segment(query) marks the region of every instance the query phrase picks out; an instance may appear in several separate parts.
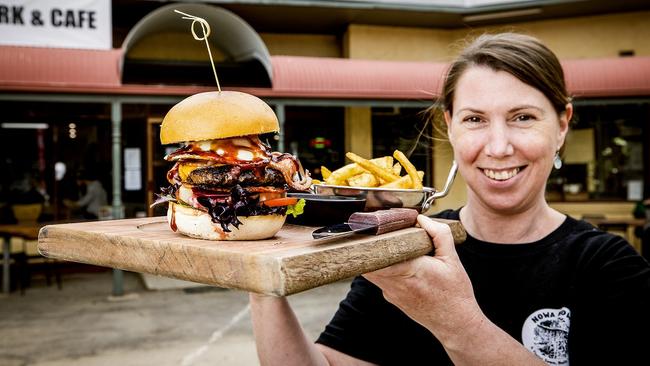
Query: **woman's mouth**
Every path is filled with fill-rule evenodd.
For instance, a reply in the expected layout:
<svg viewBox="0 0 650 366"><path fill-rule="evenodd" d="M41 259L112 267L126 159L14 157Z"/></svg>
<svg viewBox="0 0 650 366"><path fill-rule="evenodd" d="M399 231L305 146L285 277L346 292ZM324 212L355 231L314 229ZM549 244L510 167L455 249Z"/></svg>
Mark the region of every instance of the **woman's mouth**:
<svg viewBox="0 0 650 366"><path fill-rule="evenodd" d="M525 166L519 167L511 169L501 170L484 169L480 169L487 177L493 180L500 181L504 181L512 178L525 168Z"/></svg>

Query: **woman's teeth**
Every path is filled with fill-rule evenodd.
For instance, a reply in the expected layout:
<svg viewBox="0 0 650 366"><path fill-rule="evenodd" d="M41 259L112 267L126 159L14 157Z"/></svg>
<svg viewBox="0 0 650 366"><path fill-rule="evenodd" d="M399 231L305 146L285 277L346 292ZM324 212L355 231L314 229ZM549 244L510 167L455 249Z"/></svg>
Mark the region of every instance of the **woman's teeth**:
<svg viewBox="0 0 650 366"><path fill-rule="evenodd" d="M520 170L520 168L513 168L515 169L504 171L496 171L487 169L483 169L484 174L488 177L495 180L501 181L509 179L517 175Z"/></svg>

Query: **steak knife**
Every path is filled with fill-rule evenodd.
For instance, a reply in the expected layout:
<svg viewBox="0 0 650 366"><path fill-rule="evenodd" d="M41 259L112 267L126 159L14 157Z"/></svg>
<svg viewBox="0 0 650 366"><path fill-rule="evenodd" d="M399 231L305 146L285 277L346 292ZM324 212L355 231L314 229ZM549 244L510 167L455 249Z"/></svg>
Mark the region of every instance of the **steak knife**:
<svg viewBox="0 0 650 366"><path fill-rule="evenodd" d="M419 214L417 210L405 208L391 208L393 209L382 210L371 212L363 212L353 213L350 217L347 222L324 227L316 230L311 234L314 240L318 242L332 241L336 240L357 234L380 235L389 232L415 226ZM454 243L457 244L464 242L466 238L466 233L460 222L456 220L451 220L432 218L434 220L449 225L454 239Z"/></svg>

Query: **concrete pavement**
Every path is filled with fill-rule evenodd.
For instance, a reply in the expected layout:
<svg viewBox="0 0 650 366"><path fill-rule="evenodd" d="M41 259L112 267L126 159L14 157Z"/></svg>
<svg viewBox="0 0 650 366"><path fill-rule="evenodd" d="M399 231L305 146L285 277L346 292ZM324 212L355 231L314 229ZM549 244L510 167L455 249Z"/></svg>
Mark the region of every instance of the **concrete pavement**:
<svg viewBox="0 0 650 366"><path fill-rule="evenodd" d="M77 273L63 274L63 290L57 290L56 286L46 287L43 279L35 278L23 297L16 293L0 299L0 366L47 366L170 365L194 366L213 365L258 365L248 307L248 296L246 292L205 287L156 291L146 290L139 274L125 272L124 290L128 295L125 299L111 300L109 296L111 289L111 271L95 273ZM314 340L332 316L349 287L349 281L344 281L291 296L289 300L308 335Z"/></svg>

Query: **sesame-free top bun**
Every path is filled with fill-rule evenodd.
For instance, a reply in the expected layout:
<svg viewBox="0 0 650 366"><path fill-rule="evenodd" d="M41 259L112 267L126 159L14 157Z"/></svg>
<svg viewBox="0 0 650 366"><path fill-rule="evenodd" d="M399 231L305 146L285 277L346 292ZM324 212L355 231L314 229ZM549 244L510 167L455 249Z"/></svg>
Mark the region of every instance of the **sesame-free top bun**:
<svg viewBox="0 0 650 366"><path fill-rule="evenodd" d="M242 224L237 228L230 226L230 232L224 232L218 223L213 223L210 215L203 211L177 204L170 201L167 214L167 219L171 226L175 226L178 232L191 237L208 240L258 240L271 238L281 229L287 216L274 214L251 216L237 216Z"/></svg>
<svg viewBox="0 0 650 366"><path fill-rule="evenodd" d="M199 141L275 132L279 130L278 119L270 106L260 99L252 95L234 91L206 92L193 95L183 100L170 109L162 123L160 137L162 144L167 144L190 141Z"/></svg>

